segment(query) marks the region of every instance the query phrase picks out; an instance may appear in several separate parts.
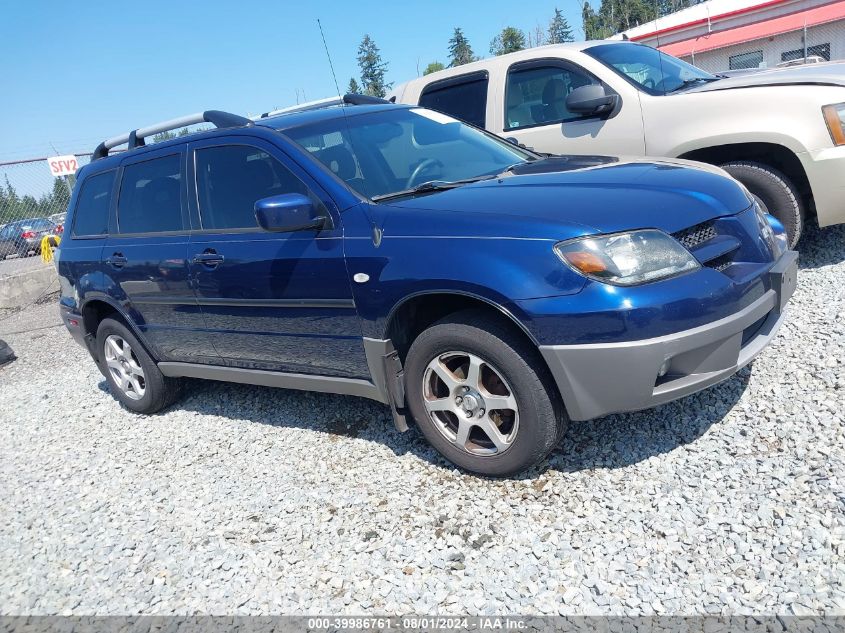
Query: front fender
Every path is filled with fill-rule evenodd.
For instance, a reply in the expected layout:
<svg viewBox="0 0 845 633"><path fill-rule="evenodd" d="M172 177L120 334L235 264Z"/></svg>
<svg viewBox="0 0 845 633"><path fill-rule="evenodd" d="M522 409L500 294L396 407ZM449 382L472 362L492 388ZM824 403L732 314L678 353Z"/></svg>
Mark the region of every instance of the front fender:
<svg viewBox="0 0 845 633"><path fill-rule="evenodd" d="M506 238L410 237L385 237L377 247L367 240L351 240L346 249L350 278L362 273L369 278L365 283L353 283L353 293L366 336L381 337L391 314L405 301L414 296L439 293L463 295L484 301L521 323L515 302L523 299L574 294L584 287L586 279L574 273L560 261L553 251L555 240Z"/></svg>

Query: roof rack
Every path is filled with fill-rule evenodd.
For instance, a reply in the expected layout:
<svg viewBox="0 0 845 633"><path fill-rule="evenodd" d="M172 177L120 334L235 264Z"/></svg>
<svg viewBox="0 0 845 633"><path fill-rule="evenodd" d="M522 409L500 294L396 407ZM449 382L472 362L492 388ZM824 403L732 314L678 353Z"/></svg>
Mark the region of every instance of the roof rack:
<svg viewBox="0 0 845 633"><path fill-rule="evenodd" d="M348 93L343 96L337 96L313 101L267 112L260 115L259 119L277 115L308 111L343 105L359 105L388 104L393 102L377 97L352 93Z"/></svg>
<svg viewBox="0 0 845 633"><path fill-rule="evenodd" d="M126 143L128 144L128 151L145 145L145 138L160 133L183 128L187 126L205 122L214 124L217 128L227 128L249 126L254 125L253 121L239 115L217 110L210 110L169 120L143 128L139 128L128 133L105 140L97 146L91 158L92 161L107 157L110 149Z"/></svg>

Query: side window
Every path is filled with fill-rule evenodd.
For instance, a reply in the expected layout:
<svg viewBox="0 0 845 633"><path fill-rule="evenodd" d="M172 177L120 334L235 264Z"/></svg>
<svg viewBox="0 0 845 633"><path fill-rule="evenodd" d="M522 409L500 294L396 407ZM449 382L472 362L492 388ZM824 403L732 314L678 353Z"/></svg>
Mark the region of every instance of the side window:
<svg viewBox="0 0 845 633"><path fill-rule="evenodd" d="M271 196L289 193L309 194L306 186L283 165L267 153L257 148L241 145L228 145L196 150L196 174L200 216L203 229L237 229L257 227L254 209L255 201Z"/></svg>
<svg viewBox="0 0 845 633"><path fill-rule="evenodd" d="M521 70L517 68L508 72L506 90L506 110L505 114L506 130L574 119L579 117L567 109L565 102L568 95L576 88L593 83L592 79L585 73L559 66L547 66L543 67L533 67Z"/></svg>
<svg viewBox="0 0 845 633"><path fill-rule="evenodd" d="M128 165L124 167L118 203L118 225L120 233L138 233L176 231L184 229L182 215L180 154L166 156Z"/></svg>
<svg viewBox="0 0 845 633"><path fill-rule="evenodd" d="M486 72L430 84L424 89L419 99L420 106L439 111L484 129L486 122L486 115L488 84L488 78Z"/></svg>
<svg viewBox="0 0 845 633"><path fill-rule="evenodd" d="M73 236L88 236L105 235L108 230L108 222L109 208L115 177L115 171L111 170L87 178L82 184L74 214L74 222L72 232Z"/></svg>

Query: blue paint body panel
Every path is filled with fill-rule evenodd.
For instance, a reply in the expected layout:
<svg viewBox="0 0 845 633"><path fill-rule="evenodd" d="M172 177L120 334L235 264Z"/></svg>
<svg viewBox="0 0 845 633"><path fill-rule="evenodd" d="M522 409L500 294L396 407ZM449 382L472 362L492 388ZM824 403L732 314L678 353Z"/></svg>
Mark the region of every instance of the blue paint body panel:
<svg viewBox="0 0 845 633"><path fill-rule="evenodd" d="M770 288L767 273L775 257L762 238L745 189L719 171L653 160L570 160L568 165L547 172L512 174L440 192L376 204L362 197L286 136L284 131L318 121L336 120L343 126L341 109L332 108L265 119L252 127L204 132L99 160L80 170L66 225L72 228L81 184L90 176L117 167L119 184L123 165L164 151L181 152L185 230L172 234L120 235L115 221L117 189L110 203L109 235L79 238L69 229L56 258L62 287L61 306L68 313L82 315L89 302L107 302L129 322L156 359L368 379L370 374L363 346L364 337L384 339L391 317L405 301L427 294L448 293L478 298L514 318L538 345L629 341L679 332L734 314L758 299ZM255 230L208 231L199 222L194 150L227 143L254 145L288 167L324 205L332 225L318 232L271 233ZM557 242L595 234L651 227L672 233L710 222L722 239L736 242L729 267L706 267L671 279L625 288L588 280L563 264L552 249ZM404 106L375 105L345 108L348 117ZM211 251L224 257L211 266L193 259ZM117 252L127 260L117 269L106 261ZM358 272L369 276L365 284L352 281Z"/></svg>

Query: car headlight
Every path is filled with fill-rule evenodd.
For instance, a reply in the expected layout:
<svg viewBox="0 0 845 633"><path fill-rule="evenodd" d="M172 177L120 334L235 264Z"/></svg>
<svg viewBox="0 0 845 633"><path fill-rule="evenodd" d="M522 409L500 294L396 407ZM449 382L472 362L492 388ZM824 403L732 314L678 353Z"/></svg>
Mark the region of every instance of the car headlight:
<svg viewBox="0 0 845 633"><path fill-rule="evenodd" d="M577 272L589 278L615 285L630 286L663 279L700 268L699 262L682 246L667 234L657 230L647 229L609 235L592 236L558 243L554 248L561 260Z"/></svg>
<svg viewBox="0 0 845 633"><path fill-rule="evenodd" d="M845 103L827 105L822 108L822 111L834 144L838 146L845 145Z"/></svg>
<svg viewBox="0 0 845 633"><path fill-rule="evenodd" d="M780 255L779 246L776 240L775 233L771 223L770 223L768 214L763 211L760 205L755 202L754 207L758 228L766 243L775 256Z"/></svg>

